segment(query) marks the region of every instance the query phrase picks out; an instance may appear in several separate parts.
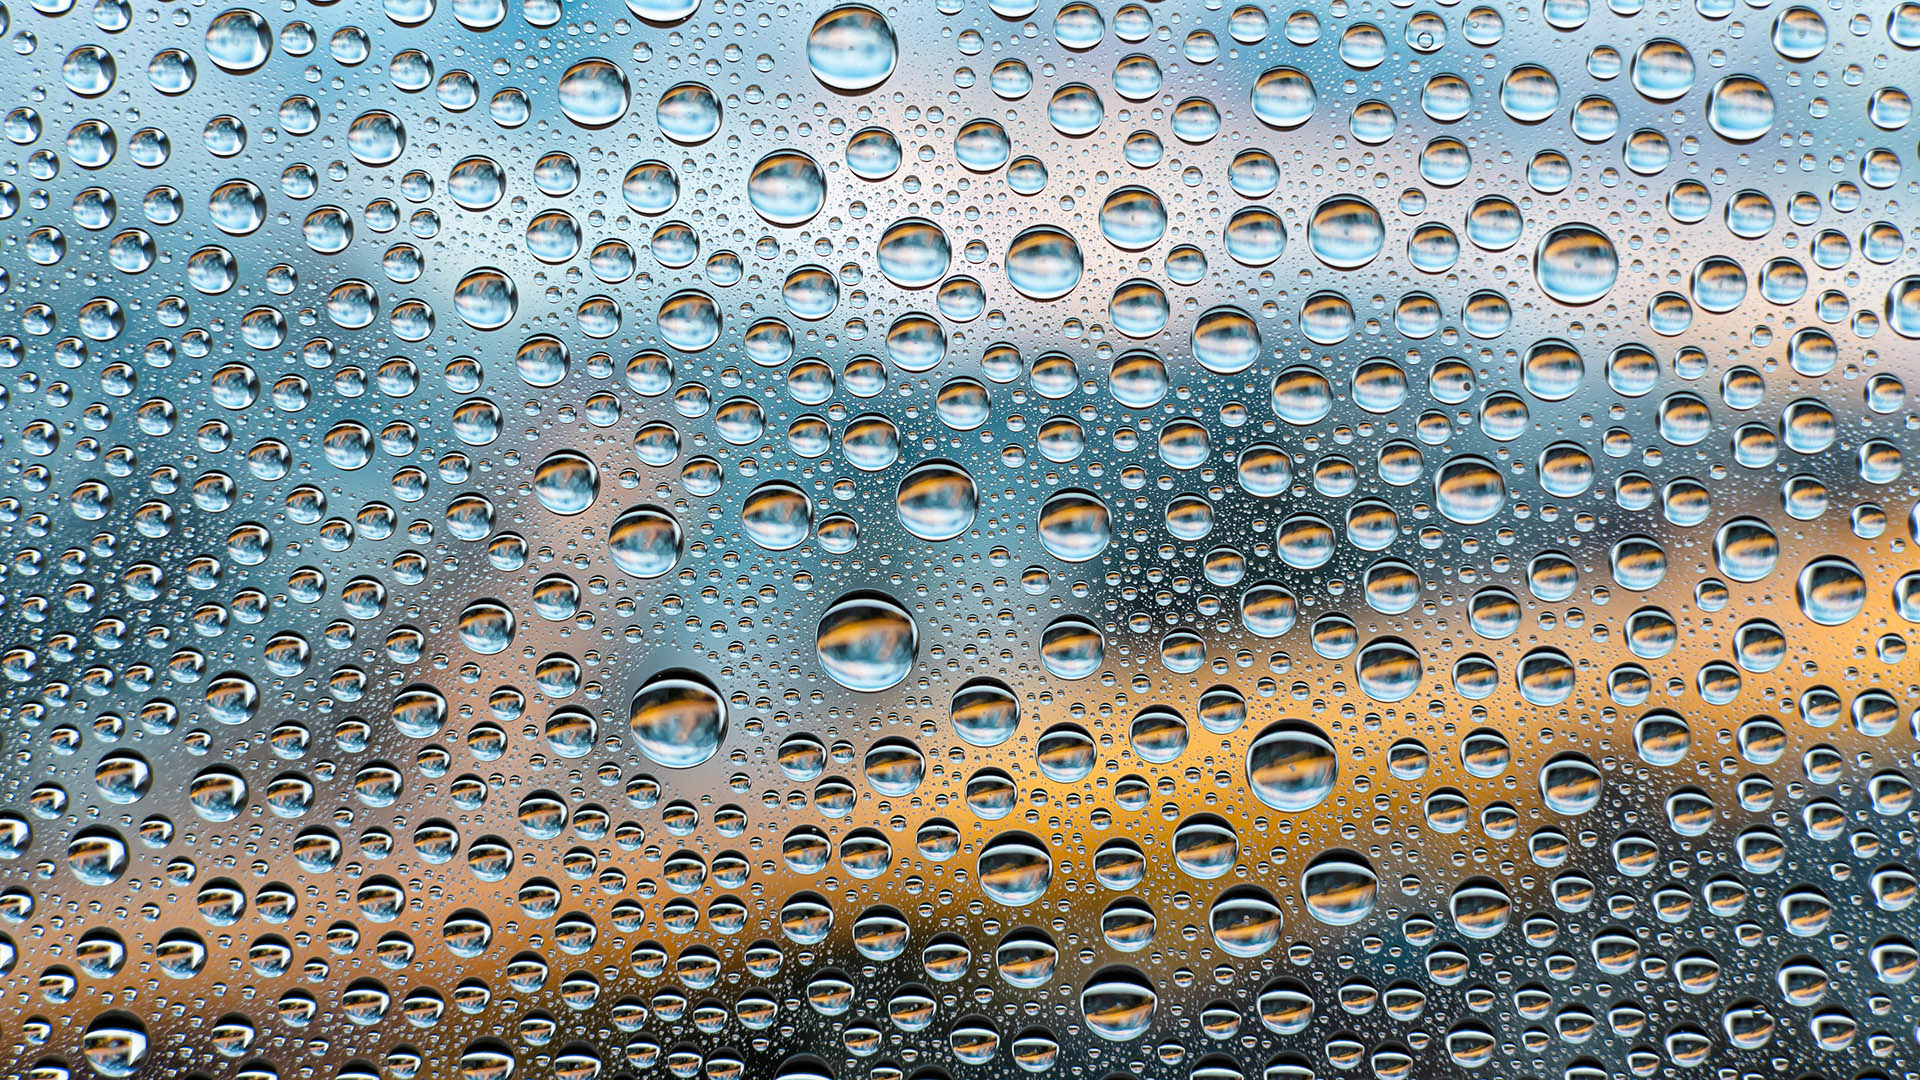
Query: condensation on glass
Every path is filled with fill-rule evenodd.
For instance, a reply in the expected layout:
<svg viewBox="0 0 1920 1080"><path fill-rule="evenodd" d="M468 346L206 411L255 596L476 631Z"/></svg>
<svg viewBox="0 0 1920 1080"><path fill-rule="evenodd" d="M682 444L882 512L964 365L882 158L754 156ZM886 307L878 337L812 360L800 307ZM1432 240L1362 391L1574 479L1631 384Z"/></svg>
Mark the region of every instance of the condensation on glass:
<svg viewBox="0 0 1920 1080"><path fill-rule="evenodd" d="M959 1080L1036 1075L1194 1080L1911 1077L1917 1067L1916 697L1915 412L1904 387L1920 360L1916 0L1089 2L350 0L268 4L7 0L0 16L0 750L0 1073L32 1080Z"/></svg>

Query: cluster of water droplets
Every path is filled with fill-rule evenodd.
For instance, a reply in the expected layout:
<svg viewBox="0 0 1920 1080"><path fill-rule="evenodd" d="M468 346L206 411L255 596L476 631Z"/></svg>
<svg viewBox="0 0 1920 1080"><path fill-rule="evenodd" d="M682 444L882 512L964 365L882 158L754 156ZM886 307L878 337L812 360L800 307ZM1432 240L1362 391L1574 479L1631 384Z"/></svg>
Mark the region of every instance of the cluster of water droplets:
<svg viewBox="0 0 1920 1080"><path fill-rule="evenodd" d="M1920 8L1726 0L1249 4L939 0L923 5L405 0L138 8L124 0L9 0L0 159L0 748L0 1054L21 1078L935 1080L1027 1074L1172 1078L1909 1076L1918 1067L1915 795L1920 597L1910 375L1920 336L1912 109Z"/></svg>

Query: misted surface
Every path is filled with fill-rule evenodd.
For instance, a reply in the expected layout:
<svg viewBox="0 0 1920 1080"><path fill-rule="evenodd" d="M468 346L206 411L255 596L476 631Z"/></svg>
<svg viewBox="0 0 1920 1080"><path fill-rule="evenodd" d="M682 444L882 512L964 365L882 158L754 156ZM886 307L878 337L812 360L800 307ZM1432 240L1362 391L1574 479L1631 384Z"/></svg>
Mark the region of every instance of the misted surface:
<svg viewBox="0 0 1920 1080"><path fill-rule="evenodd" d="M0 1074L32 1080L958 1080L1036 1076L1218 1080L1913 1078L1920 1066L1917 698L1916 411L1904 384L1920 370L1920 1L1312 0L773 2L490 0L5 0L0 35Z"/></svg>

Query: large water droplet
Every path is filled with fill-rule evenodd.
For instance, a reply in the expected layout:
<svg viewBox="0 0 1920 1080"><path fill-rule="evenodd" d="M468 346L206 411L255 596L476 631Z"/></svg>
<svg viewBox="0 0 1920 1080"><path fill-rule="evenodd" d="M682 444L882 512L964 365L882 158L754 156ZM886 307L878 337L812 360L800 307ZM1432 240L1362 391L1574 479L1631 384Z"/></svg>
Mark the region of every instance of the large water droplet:
<svg viewBox="0 0 1920 1080"><path fill-rule="evenodd" d="M847 93L865 92L880 85L893 73L897 59L897 46L894 33L886 18L873 8L856 4L847 4L832 8L816 20L807 38L806 51L808 64L815 78L828 88Z"/></svg>
<svg viewBox="0 0 1920 1080"><path fill-rule="evenodd" d="M1253 794L1266 805L1286 813L1304 812L1324 802L1333 792L1338 773L1338 764L1334 746L1318 728L1304 722L1280 721L1267 727L1251 743L1247 752L1246 777Z"/></svg>
<svg viewBox="0 0 1920 1080"><path fill-rule="evenodd" d="M919 630L913 618L897 601L881 593L857 592L840 599L821 616L816 635L816 651L823 669L836 682L854 691L877 692L899 683L912 671L919 645Z"/></svg>
<svg viewBox="0 0 1920 1080"><path fill-rule="evenodd" d="M1535 276L1543 292L1561 303L1579 305L1591 303L1605 296L1614 285L1618 272L1618 258L1611 240L1597 228L1581 223L1570 223L1553 227L1541 239L1535 255Z"/></svg>
<svg viewBox="0 0 1920 1080"><path fill-rule="evenodd" d="M576 62L563 73L558 83L559 102L562 113L570 120L583 127L600 128L612 125L625 115L630 101L629 84L623 71L611 60L591 58Z"/></svg>
<svg viewBox="0 0 1920 1080"><path fill-rule="evenodd" d="M1023 294L1037 300L1052 300L1065 296L1078 284L1083 268L1082 256L1074 237L1054 226L1036 226L1021 233L1011 241L1006 258L1006 273L1013 286Z"/></svg>
<svg viewBox="0 0 1920 1080"><path fill-rule="evenodd" d="M728 731L727 705L714 687L696 674L676 669L662 672L649 679L636 693L630 705L629 723L638 747L651 761L668 768L687 768L703 763L717 752Z"/></svg>

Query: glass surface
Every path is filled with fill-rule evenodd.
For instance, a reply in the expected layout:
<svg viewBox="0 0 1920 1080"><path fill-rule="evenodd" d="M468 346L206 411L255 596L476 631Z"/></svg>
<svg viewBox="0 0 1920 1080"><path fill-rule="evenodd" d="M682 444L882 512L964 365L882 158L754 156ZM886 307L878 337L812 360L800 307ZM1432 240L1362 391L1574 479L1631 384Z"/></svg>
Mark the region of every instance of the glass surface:
<svg viewBox="0 0 1920 1080"><path fill-rule="evenodd" d="M267 4L5 0L0 35L0 1074L32 1080L204 1077L208 1080L958 1080L1036 1075L1194 1080L1905 1077L1920 1069L1915 799L1920 587L1908 380L1920 364L1917 2L1155 2L359 0Z"/></svg>

